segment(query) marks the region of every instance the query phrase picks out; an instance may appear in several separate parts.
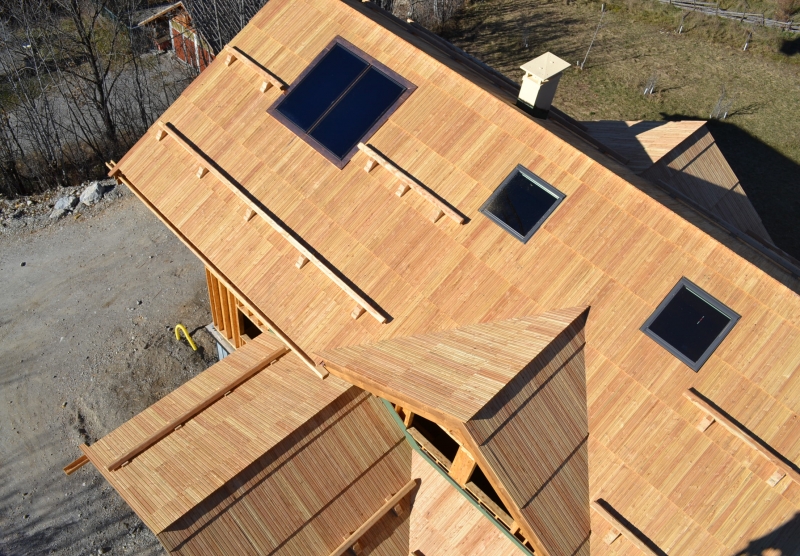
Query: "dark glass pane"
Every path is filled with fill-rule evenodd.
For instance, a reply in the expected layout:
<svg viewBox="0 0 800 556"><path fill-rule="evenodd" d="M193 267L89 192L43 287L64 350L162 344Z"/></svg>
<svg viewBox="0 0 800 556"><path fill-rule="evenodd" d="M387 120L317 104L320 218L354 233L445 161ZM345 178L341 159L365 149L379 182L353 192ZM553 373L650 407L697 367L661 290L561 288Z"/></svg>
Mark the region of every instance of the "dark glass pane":
<svg viewBox="0 0 800 556"><path fill-rule="evenodd" d="M717 310L684 286L678 292L650 325L649 329L690 360L696 362L730 322L730 318Z"/></svg>
<svg viewBox="0 0 800 556"><path fill-rule="evenodd" d="M309 134L339 158L343 158L361 139L364 135L402 94L406 89L374 68L370 68Z"/></svg>
<svg viewBox="0 0 800 556"><path fill-rule="evenodd" d="M520 172L516 172L512 179L493 197L484 210L492 214L522 236L526 236L557 201L556 197L534 183Z"/></svg>
<svg viewBox="0 0 800 556"><path fill-rule="evenodd" d="M354 81L364 70L368 64L363 60L337 44L333 46L330 50L298 84L294 86L276 109L306 132L334 102Z"/></svg>

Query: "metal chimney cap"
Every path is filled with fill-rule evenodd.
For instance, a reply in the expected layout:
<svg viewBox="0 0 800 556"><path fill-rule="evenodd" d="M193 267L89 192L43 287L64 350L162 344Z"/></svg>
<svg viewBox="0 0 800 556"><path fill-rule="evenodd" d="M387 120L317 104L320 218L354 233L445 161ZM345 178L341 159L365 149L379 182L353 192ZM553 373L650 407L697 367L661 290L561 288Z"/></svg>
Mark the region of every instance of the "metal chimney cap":
<svg viewBox="0 0 800 556"><path fill-rule="evenodd" d="M548 52L528 62L521 66L528 76L534 77L540 81L544 81L560 73L572 65L552 53Z"/></svg>

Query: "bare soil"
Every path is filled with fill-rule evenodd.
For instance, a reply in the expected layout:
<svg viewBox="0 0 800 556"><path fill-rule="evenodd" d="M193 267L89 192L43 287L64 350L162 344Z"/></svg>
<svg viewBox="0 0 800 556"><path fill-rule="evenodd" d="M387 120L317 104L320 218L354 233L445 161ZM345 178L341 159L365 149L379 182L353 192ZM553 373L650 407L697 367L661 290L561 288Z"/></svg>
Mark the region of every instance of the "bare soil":
<svg viewBox="0 0 800 556"><path fill-rule="evenodd" d="M68 477L61 468L81 455L78 444L94 442L217 360L214 341L202 327L211 321L202 264L137 200L121 186L97 206L82 209L77 220L73 215L56 222L47 219L46 210L2 221L0 240L0 555L43 554L163 554L158 541L90 464ZM176 342L172 328L181 322L193 333L200 350L194 353L185 341Z"/></svg>

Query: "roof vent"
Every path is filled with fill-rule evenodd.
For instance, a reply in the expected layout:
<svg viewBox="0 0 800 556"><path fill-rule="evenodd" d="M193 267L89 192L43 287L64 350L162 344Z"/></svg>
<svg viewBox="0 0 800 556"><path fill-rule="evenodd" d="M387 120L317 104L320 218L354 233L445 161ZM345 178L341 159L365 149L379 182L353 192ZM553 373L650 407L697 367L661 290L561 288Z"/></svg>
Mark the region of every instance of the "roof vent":
<svg viewBox="0 0 800 556"><path fill-rule="evenodd" d="M562 72L571 64L548 52L520 66L525 72L518 100L523 106L533 110L533 116L545 117L551 106Z"/></svg>

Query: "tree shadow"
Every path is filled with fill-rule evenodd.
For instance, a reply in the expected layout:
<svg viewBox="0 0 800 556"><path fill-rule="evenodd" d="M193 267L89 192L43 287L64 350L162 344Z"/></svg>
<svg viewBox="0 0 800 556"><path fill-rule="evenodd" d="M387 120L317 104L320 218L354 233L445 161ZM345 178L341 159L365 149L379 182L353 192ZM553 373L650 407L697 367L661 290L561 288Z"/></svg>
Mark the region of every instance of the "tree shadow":
<svg viewBox="0 0 800 556"><path fill-rule="evenodd" d="M800 259L800 234L797 235L796 226L800 219L800 165L736 125L723 120L709 120L706 125L711 132L718 146L736 175L776 246L796 259ZM688 120L697 118L680 114L661 114L665 120Z"/></svg>
<svg viewBox="0 0 800 556"><path fill-rule="evenodd" d="M782 41L782 44L779 50L783 55L792 56L800 54L800 37L792 39L786 39Z"/></svg>
<svg viewBox="0 0 800 556"><path fill-rule="evenodd" d="M777 551L776 555L783 556L795 556L800 554L800 512L797 512L791 519L776 529L765 535L756 539L750 541L748 545L733 556L760 556L766 553L775 553L771 551Z"/></svg>

